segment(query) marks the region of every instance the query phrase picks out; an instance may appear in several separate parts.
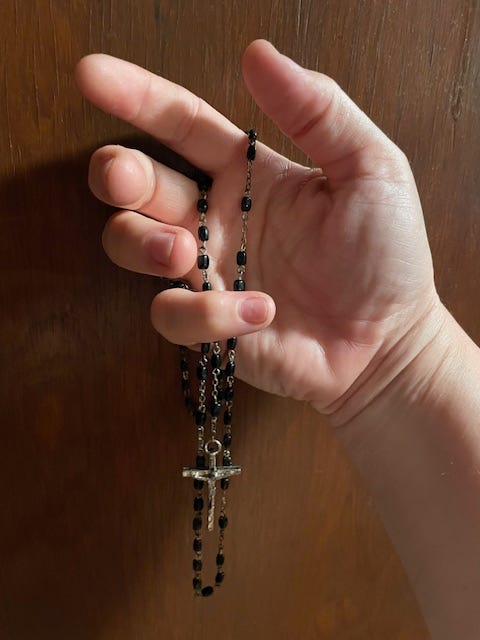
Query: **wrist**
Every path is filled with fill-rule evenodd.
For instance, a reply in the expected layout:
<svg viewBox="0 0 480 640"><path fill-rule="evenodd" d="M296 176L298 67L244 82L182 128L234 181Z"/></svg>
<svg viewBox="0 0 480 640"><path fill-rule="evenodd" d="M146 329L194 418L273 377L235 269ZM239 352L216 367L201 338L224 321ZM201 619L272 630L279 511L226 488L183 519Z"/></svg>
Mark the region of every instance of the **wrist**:
<svg viewBox="0 0 480 640"><path fill-rule="evenodd" d="M365 370L343 396L325 411L329 416L332 427L340 429L349 425L353 428L355 423L362 421L362 416L367 409L390 404L388 399L402 395L406 404L417 402L422 394L435 387L441 376L452 347L459 340L458 332L463 332L435 293L431 302L421 316L399 337L393 335L385 341L382 347ZM408 314L400 323L406 326L408 322Z"/></svg>

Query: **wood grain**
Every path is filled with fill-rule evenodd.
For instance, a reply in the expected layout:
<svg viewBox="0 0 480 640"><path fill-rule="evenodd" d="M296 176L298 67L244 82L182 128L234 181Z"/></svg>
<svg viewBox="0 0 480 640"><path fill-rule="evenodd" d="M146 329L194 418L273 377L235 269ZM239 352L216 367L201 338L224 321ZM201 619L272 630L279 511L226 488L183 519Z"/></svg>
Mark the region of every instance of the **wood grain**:
<svg viewBox="0 0 480 640"><path fill-rule="evenodd" d="M81 55L98 50L131 60L190 88L242 126L255 122L265 142L301 161L305 160L257 110L240 79L240 57L247 43L263 36L303 64L332 75L409 156L422 197L441 296L473 338L480 340L479 264L480 213L476 175L479 167L480 29L476 1L248 0L222 3L198 0L3 1L0 5L1 38L0 145L2 224L0 228L2 365L0 373L1 450L0 479L0 637L11 640L103 640L221 638L392 640L423 640L428 637L409 586L368 495L324 421L305 406L269 396L239 384L237 455L246 471L231 493L231 522L227 538L228 577L218 597L202 602L191 596L190 551L191 488L179 472L192 445L192 427L180 410L175 349L161 340L150 326L148 308L160 285L154 278L125 272L110 264L101 249L101 231L110 212L87 193L86 180L87 157L98 146L118 139L145 146L145 137L84 103L73 86L72 68Z"/></svg>

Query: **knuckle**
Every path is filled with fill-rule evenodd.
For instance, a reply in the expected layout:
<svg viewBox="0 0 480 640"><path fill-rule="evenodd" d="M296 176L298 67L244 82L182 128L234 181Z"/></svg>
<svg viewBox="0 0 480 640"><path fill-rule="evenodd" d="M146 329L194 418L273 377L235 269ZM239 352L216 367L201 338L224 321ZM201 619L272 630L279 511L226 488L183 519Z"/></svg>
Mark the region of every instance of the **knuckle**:
<svg viewBox="0 0 480 640"><path fill-rule="evenodd" d="M185 96L183 96L181 105L178 105L177 120L173 131L173 135L175 142L182 145L191 133L200 111L202 102L199 97L189 92Z"/></svg>

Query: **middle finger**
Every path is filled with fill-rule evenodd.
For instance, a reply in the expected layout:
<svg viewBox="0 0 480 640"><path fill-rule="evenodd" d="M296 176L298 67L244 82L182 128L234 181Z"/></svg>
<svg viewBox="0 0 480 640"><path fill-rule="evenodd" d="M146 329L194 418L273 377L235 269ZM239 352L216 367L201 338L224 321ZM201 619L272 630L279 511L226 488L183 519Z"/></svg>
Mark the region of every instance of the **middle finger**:
<svg viewBox="0 0 480 640"><path fill-rule="evenodd" d="M97 150L91 158L89 170L89 185L95 196L114 207L138 211L158 220L172 225L192 226L196 216L194 203L198 197L198 187L194 181L154 160L142 152L117 145L108 145Z"/></svg>

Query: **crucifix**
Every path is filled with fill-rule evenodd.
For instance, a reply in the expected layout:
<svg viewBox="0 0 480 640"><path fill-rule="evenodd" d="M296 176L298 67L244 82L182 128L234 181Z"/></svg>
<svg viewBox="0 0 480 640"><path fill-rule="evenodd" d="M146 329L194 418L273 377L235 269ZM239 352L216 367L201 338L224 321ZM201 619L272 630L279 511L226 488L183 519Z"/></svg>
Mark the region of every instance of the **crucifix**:
<svg viewBox="0 0 480 640"><path fill-rule="evenodd" d="M220 441L213 439L206 443L205 447L205 451L209 457L209 468L205 469L186 467L185 466L182 473L183 477L190 477L208 484L208 531L212 531L214 527L215 497L216 493L216 482L222 479L241 474L241 466L217 466L216 461L216 457L220 452L222 448Z"/></svg>

